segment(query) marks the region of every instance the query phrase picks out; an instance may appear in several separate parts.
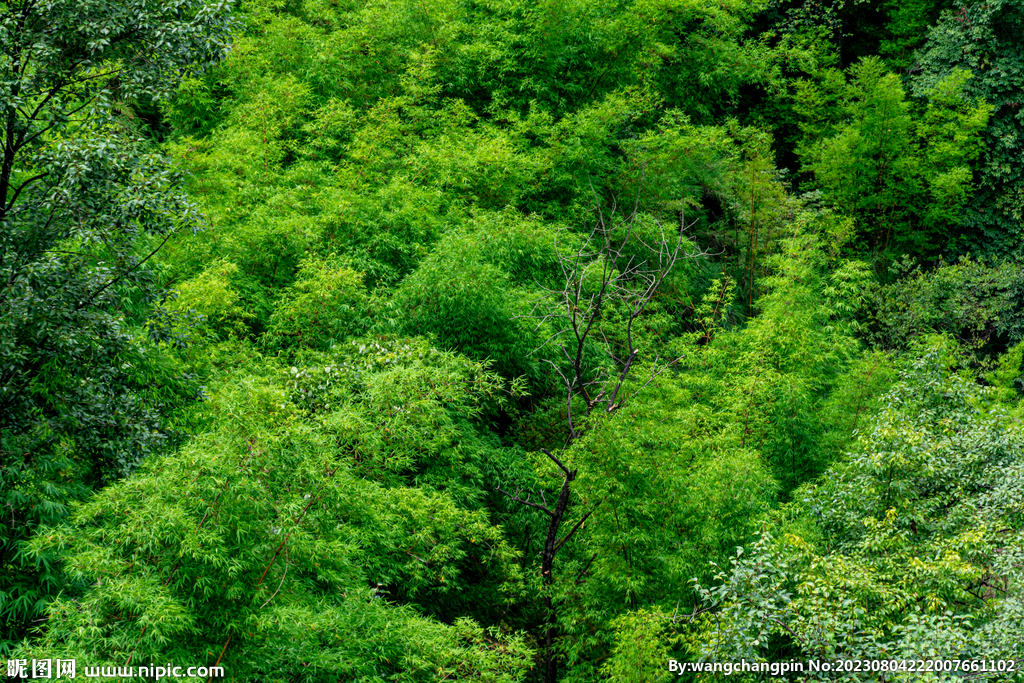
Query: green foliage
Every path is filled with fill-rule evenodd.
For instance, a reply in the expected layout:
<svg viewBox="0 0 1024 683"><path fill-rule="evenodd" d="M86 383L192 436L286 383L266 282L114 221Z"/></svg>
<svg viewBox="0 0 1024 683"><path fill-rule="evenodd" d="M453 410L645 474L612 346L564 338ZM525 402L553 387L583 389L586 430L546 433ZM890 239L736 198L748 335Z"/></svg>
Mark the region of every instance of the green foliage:
<svg viewBox="0 0 1024 683"><path fill-rule="evenodd" d="M835 2L499 0L253 0L241 6L197 0L47 0L0 7L5 141L0 190L0 456L0 610L5 652L123 666L168 661L223 665L237 681L462 680L571 682L668 680L667 659L1017 655L1021 640L1020 570L1021 279L1016 254L1015 0L969 5L936 21L947 0Z"/></svg>
<svg viewBox="0 0 1024 683"><path fill-rule="evenodd" d="M517 382L507 386L484 364L475 363L453 354L437 351L419 340L371 338L336 346L328 357L311 356L306 359L317 364L289 369L287 384L292 402L315 414L339 411L322 418L327 429L351 441L362 475L391 485L418 482L455 493L462 501L476 505L486 489L481 469L498 465L480 460L491 447L488 440L480 438L469 418L476 418L488 410L493 410L520 391Z"/></svg>
<svg viewBox="0 0 1024 683"><path fill-rule="evenodd" d="M210 334L221 335L239 334L244 332L246 321L254 316L242 307L241 297L235 282L239 273L238 265L228 262L221 262L212 265L194 278L177 286L172 297L164 305L168 310L183 313L189 312L200 316Z"/></svg>
<svg viewBox="0 0 1024 683"><path fill-rule="evenodd" d="M1008 262L992 267L965 257L953 264L941 264L931 271L924 271L907 261L893 265L894 283L874 289L866 303L869 317L867 335L875 346L890 349L905 349L923 336L936 332L949 333L966 347L984 351L1019 342L1024 332L1024 323L1021 319L1021 303L1024 292L1021 267L1018 263Z"/></svg>
<svg viewBox="0 0 1024 683"><path fill-rule="evenodd" d="M768 261L775 273L762 282L767 291L756 303L761 313L743 329L716 331L710 314L700 313L698 317L709 319L696 333L699 346L686 352L682 361L687 385L693 388L695 400L708 404L712 414L728 415L722 426L735 446L761 452L786 492L824 468L836 453L836 446L826 435L834 428L821 418L845 412L822 412L822 404L855 360L859 350L851 317L842 310L856 308L844 300L857 289L849 286L848 277L859 278L857 268L840 267L829 273L829 264L814 235L804 233L787 239L783 252ZM712 290L713 303L705 302L697 311L720 308L721 295ZM819 219L805 212L801 220L813 224Z"/></svg>
<svg viewBox="0 0 1024 683"><path fill-rule="evenodd" d="M936 23L942 11L950 9L953 3L948 0L914 0L910 2L897 2L893 0L886 0L882 5L887 16L885 31L879 43L878 52L893 70L905 72L913 67L917 51L925 45L929 28Z"/></svg>
<svg viewBox="0 0 1024 683"><path fill-rule="evenodd" d="M805 81L796 84L797 111L804 117L805 144L798 148L804 171L813 173L815 183L827 202L843 213L856 218L862 246L881 252L932 253L944 247L949 223L955 220L972 193L970 165L982 151L980 134L987 122L992 107L965 99L963 93L971 74L956 70L924 92L927 102L918 112L906 98L898 76L887 72L879 59L866 58L851 68L848 78L836 69L824 73L820 83Z"/></svg>
<svg viewBox="0 0 1024 683"><path fill-rule="evenodd" d="M517 292L506 274L482 257L482 243L457 234L448 236L396 290L393 302L400 312L399 327L407 334L420 333L432 335L441 346L456 349L476 359L494 361L498 370L508 377L530 374L536 377L540 372L530 354L541 342L532 332L528 321L516 319L529 313L529 302L525 292Z"/></svg>
<svg viewBox="0 0 1024 683"><path fill-rule="evenodd" d="M669 653L662 636L664 625L664 615L642 611L625 614L614 622L616 629L616 646L612 656L602 667L602 672L609 681L620 683L662 683L670 679L671 674L667 670L666 664Z"/></svg>
<svg viewBox="0 0 1024 683"><path fill-rule="evenodd" d="M987 377L994 391L999 394L1002 401L1010 404L1015 395L1024 393L1024 343L1019 343L1000 358L996 367Z"/></svg>
<svg viewBox="0 0 1024 683"><path fill-rule="evenodd" d="M927 659L937 655L954 659L1011 658L1020 657L1021 580L1019 558L1022 529L1019 505L1021 460L1024 450L1019 421L1011 418L995 392L979 385L970 374L956 371L957 355L947 340L933 339L890 392L871 430L862 434L857 448L817 483L803 489L795 509L819 530L809 538L790 532L777 541L767 535L746 554L740 552L715 587L697 588L707 603L721 608L720 619L705 648L705 657L716 651L730 657L769 658L781 648L813 658ZM920 680L920 674L896 673L896 680Z"/></svg>
<svg viewBox="0 0 1024 683"><path fill-rule="evenodd" d="M892 0L856 0L850 3L843 0L833 0L825 3L806 2L790 11L791 21L796 27L813 26L828 30L829 37L841 54L842 63L851 64L864 57L876 55L882 58L893 71L906 73L914 64L916 51L926 40L928 28L936 22L942 11L951 8L953 4L951 0L914 0L899 2Z"/></svg>
<svg viewBox="0 0 1024 683"><path fill-rule="evenodd" d="M148 261L174 231L190 232L201 225L193 204L181 193L181 177L117 116L127 102L167 99L185 74L197 72L223 55L235 26L229 15L230 3L189 0L171 4L149 0L102 1L18 0L0 5L0 104L3 147L0 162L0 353L0 503L5 511L0 533L0 653L9 650L62 585L56 561L50 554L27 559L22 545L40 525L60 522L72 501L81 499L93 488L131 472L145 456L173 444L180 435L171 416L198 394L186 371L148 342L139 328L157 291Z"/></svg>
<svg viewBox="0 0 1024 683"><path fill-rule="evenodd" d="M465 466L436 477L437 471L478 454L480 447L465 420L487 394L501 386L482 367L442 354L414 341L363 345L344 358L319 358L321 366L308 365L265 378L235 372L211 402L224 421L175 455L150 459L131 479L109 487L79 508L67 527L45 531L31 542L36 557L60 549L68 573L84 590L50 605L47 635L26 651L28 657L43 651L110 664L191 659L204 652L211 661L223 650L222 664L240 679L294 680L296 662L303 663L303 680L434 680L444 674L508 681L520 680L529 652L520 637L484 628L464 616L468 600L477 599L476 611L501 601L501 595L474 595L470 584L482 566L513 595L518 581L514 552L483 511L463 508ZM447 626L422 616L411 605L447 600L458 618Z"/></svg>
<svg viewBox="0 0 1024 683"><path fill-rule="evenodd" d="M364 328L368 296L360 273L339 263L336 256L332 255L326 259L307 258L300 262L296 281L286 289L278 300L270 317L265 338L269 343L320 349L327 348Z"/></svg>
<svg viewBox="0 0 1024 683"><path fill-rule="evenodd" d="M929 91L958 70L970 71L974 76L964 85L964 92L969 98L987 101L993 110L983 137L984 151L975 169L978 179L978 190L958 221L964 232L959 251L999 258L1014 257L1021 254L1021 239L1024 234L1024 173L1019 162L1024 144L1024 109L1019 94L1024 84L1024 59L1019 48L1018 36L1024 28L1024 8L1017 0L998 0L994 2L965 2L946 12L928 34L928 41L918 56L912 87L917 94Z"/></svg>
<svg viewBox="0 0 1024 683"><path fill-rule="evenodd" d="M596 679L602 661L619 676L631 658L646 658L645 671L665 669L664 659L654 668L652 659L663 645L650 641L648 654L634 649L633 634L621 629L631 617L626 610L671 610L675 603L675 587L702 573L708 557L722 557L755 530L752 521L769 509L777 488L762 458L754 449L744 448L729 437L729 418L718 419L679 382L665 380L645 391L613 419L595 429L581 442L575 455L580 467L580 508L595 508L580 533L580 539L565 554L562 567L564 582L554 588L565 606L559 616L564 634L562 645L568 665L564 680L583 681ZM651 616L645 628L651 636L661 631L661 624ZM641 378L647 368L637 370Z"/></svg>
<svg viewBox="0 0 1024 683"><path fill-rule="evenodd" d="M187 81L178 98L163 109L178 131L170 148L195 174L191 187L217 230L171 248L174 277L191 278L212 260L227 259L271 291L288 285L305 250L340 254L373 285L394 283L410 272L451 223L462 223L466 206L500 210L510 205L547 215L564 215L580 197L589 204L589 180L603 187L618 171L621 143L658 116L663 100L689 116L704 118L721 107L719 92L735 98L741 86L771 80L753 59L764 47L740 45L744 22L754 9L741 2L708 8L694 3L632 3L613 9L586 3L557 3L540 9L521 2L473 4L464 8L439 0L386 5L303 3L282 10L269 3L251 6L247 32L222 67L204 78Z"/></svg>

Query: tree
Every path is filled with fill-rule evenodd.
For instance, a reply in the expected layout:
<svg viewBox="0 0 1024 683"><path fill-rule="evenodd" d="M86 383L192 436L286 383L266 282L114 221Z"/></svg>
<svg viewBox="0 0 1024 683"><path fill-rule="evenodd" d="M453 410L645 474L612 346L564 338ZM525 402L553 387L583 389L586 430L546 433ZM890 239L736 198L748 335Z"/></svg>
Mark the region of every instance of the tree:
<svg viewBox="0 0 1024 683"><path fill-rule="evenodd" d="M960 353L948 338L931 337L920 347L854 450L818 481L804 488L778 529L736 556L719 574L719 585L698 588L706 608L717 613L704 638L704 658L768 660L795 655L818 659L926 660L935 657L956 660L1019 659L1024 652L1021 540L1024 533L1020 511L1024 441L1019 424L1019 398L1010 386L1020 378L1020 346L988 380L998 386L981 386L975 374L961 367ZM921 673L893 671L889 674L899 680L921 680ZM800 680L836 679L837 674L803 673ZM864 680L865 674L849 671L838 677L842 680Z"/></svg>
<svg viewBox="0 0 1024 683"><path fill-rule="evenodd" d="M880 252L939 254L949 244L949 228L973 192L971 164L982 151L981 134L992 108L964 93L971 76L967 71L954 71L925 91L921 102L908 101L898 75L888 73L880 59L870 57L855 64L847 75L833 69L825 72L819 82L803 81L796 84L797 111L803 116L804 141L798 148L804 171L813 173L814 185L821 190L827 202L841 212L856 219L861 247Z"/></svg>
<svg viewBox="0 0 1024 683"><path fill-rule="evenodd" d="M521 682L532 654L521 635L481 626L466 613L499 604L520 585L514 550L478 504L479 465L488 449L469 422L505 385L483 366L413 339L362 339L325 353L309 352L299 366L283 367L272 361L233 368L209 401L224 420L177 452L147 459L137 473L98 492L64 524L32 539L29 553L62 552L68 574L81 590L52 601L41 637L24 644L20 656L31 658L78 658L98 665L122 667L170 661L225 667L237 680L423 682L448 679Z"/></svg>
<svg viewBox="0 0 1024 683"><path fill-rule="evenodd" d="M48 593L57 588L51 559L28 564L20 552L21 544L39 524L56 522L65 514L67 502L133 469L141 458L170 440L169 412L196 394L172 362L159 356L137 328L156 292L147 263L174 231L199 227L199 216L178 188L181 179L118 116L130 103L158 100L172 94L183 73L199 70L225 53L233 25L229 0L188 0L171 4L154 0L14 0L0 6L0 134L3 139L0 169L0 453L4 521L0 531L0 651L23 632L29 618L38 616Z"/></svg>
<svg viewBox="0 0 1024 683"><path fill-rule="evenodd" d="M677 608L689 613L686 595L677 606L675 590L692 578L711 579L706 569L709 558L723 560L759 527L758 520L783 495L829 465L871 413L877 395L886 389L888 373L875 355L861 360L850 314L862 282L869 277L864 264L831 263L811 231L831 226L830 216L805 211L795 216L800 229L783 243L783 252L767 259L764 291L756 304L761 313L741 327L728 320L735 288L720 285L709 288L695 316L701 321L694 332L676 337L664 334L656 299L638 320L634 369L623 388L629 390L626 401L609 416L599 404L587 418L585 399L577 398L572 409L581 426L580 437L565 450L553 448L563 440L549 440L550 452L575 473L557 541L580 522L579 531L556 550L550 591L558 621L554 637L560 681L596 681L609 657L646 658L619 627L631 610L637 620L662 619ZM501 488L556 512L555 500L564 485L565 473L545 454L532 461L539 481ZM621 339L623 319L610 303L586 364L597 372L602 369L601 339ZM543 544L554 520L543 511L518 503L535 514L531 522L542 529L536 542ZM652 363L658 349L674 364L639 392L635 393L659 367ZM610 360L606 384L594 384L591 396L615 384ZM557 399L563 421L567 408L563 392Z"/></svg>
<svg viewBox="0 0 1024 683"><path fill-rule="evenodd" d="M925 93L957 70L968 70L974 76L964 84L964 92L969 98L986 100L993 111L983 134L984 150L975 169L979 188L963 213L957 218L964 234L958 251L1000 258L1022 255L1024 231L1024 170L1019 162L1024 148L1024 101L1020 96L1024 83L1024 58L1019 47L1019 37L1024 28L1024 5L1018 0L997 0L982 3L968 0L945 12L937 24L929 30L927 43L919 52L912 70L911 90L917 94Z"/></svg>
<svg viewBox="0 0 1024 683"><path fill-rule="evenodd" d="M686 233L685 210L680 212L680 226L667 230L657 221L638 212L638 204L625 216L614 202L607 216L599 203L596 207L596 226L575 249L558 254L563 282L558 289L549 290L539 304L538 329L550 327L547 341L557 349L560 359L545 359L563 381L566 435L557 455L545 447L540 450L557 468L562 484L550 504L542 491L538 502L522 491L498 490L513 501L543 512L548 521L540 556L540 573L545 607L543 676L546 683L558 681L558 611L554 592L556 555L577 533L596 509L595 503L583 514L573 515L573 484L579 474L572 446L584 436L588 420L616 413L638 389L627 384L635 368L642 363L639 343L641 318L680 258L692 255ZM657 357L643 359L652 370L644 387L671 364ZM582 580L594 558L577 575L575 581ZM562 529L572 516L577 518L567 530ZM604 353L595 353L594 345L601 346Z"/></svg>
<svg viewBox="0 0 1024 683"><path fill-rule="evenodd" d="M923 271L909 259L895 263L891 269L894 281L887 286L872 287L867 302L867 325L864 331L871 344L884 349L907 349L925 335L938 332L949 334L964 346L980 353L987 353L1016 344L1024 337L1024 279L1020 262L1009 261L993 266L965 257L954 263L941 263L931 271Z"/></svg>

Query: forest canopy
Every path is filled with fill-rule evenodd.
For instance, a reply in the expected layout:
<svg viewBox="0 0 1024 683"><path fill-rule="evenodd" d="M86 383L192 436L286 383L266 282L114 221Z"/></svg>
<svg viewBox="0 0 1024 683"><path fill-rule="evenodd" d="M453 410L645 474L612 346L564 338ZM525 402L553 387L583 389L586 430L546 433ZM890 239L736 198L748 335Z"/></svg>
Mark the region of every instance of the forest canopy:
<svg viewBox="0 0 1024 683"><path fill-rule="evenodd" d="M1024 0L530 0L10 0L0 3L0 649L9 679L31 678L39 661L124 669L161 663L221 668L232 681L470 681L561 683L711 681L727 675L695 668L728 662L882 662L872 670L732 673L737 680L944 681L979 672L907 668L914 661L989 663L987 681L1024 681L1024 48Z"/></svg>

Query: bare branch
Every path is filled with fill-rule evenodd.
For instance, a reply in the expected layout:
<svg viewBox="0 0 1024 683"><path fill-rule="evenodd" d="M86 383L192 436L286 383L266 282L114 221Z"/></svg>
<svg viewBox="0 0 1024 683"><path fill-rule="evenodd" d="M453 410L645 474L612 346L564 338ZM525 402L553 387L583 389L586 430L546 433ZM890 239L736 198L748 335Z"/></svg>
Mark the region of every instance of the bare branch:
<svg viewBox="0 0 1024 683"><path fill-rule="evenodd" d="M574 478L575 472L570 470L555 456L551 452L545 448L541 448L541 451L559 467L564 473L566 477L570 479Z"/></svg>
<svg viewBox="0 0 1024 683"><path fill-rule="evenodd" d="M695 606L693 610L689 615L676 616L678 609L678 602L677 605L676 611L670 621L676 623L681 620L691 620L699 615L715 609L719 605L715 604L711 605L698 610Z"/></svg>
<svg viewBox="0 0 1024 683"><path fill-rule="evenodd" d="M554 516L554 513L546 505L540 505L529 500L529 495L525 500L518 495L521 491L514 495L511 494L504 490L499 486L497 490L515 502L521 503L539 510L550 516Z"/></svg>
<svg viewBox="0 0 1024 683"><path fill-rule="evenodd" d="M561 289L540 287L542 293L527 316L537 321L535 331L548 324L553 326L535 353L555 343L565 361L544 359L563 381L568 434L559 457L546 449L540 449L562 472L563 478L557 501L550 507L542 490L543 506L498 489L509 498L545 512L550 518L541 557L541 578L545 585L553 584L555 554L581 530L598 506L591 508L559 539L560 527L570 509L571 485L578 474L560 459L581 436L573 411L573 400L583 399L585 417L601 405L604 414L618 410L628 398L624 389L642 354L637 345L635 326L681 257L698 258L705 254L698 250L689 251L686 230L693 225L686 222L685 210L681 211L678 231L657 221L649 239L639 225L642 187L638 187L630 212L623 216L615 197L604 203L592 184L594 228L570 249L563 250L562 234L555 235L555 248L563 285ZM544 598L549 620L544 636L546 682L554 682L557 668L554 641L558 630L555 604L550 594ZM587 355L588 345L598 339L604 344L614 369L609 372L604 365L591 366ZM625 326L610 336L625 341L613 343L606 332L608 323L607 309L613 306L624 314ZM650 378L636 391L641 390L679 359L662 364L656 353ZM595 553L577 575L574 583L579 584L597 558Z"/></svg>
<svg viewBox="0 0 1024 683"><path fill-rule="evenodd" d="M595 509L591 509L581 518L565 536L555 544L554 549L555 552L577 532L591 515Z"/></svg>
<svg viewBox="0 0 1024 683"><path fill-rule="evenodd" d="M597 556L597 553L594 553L590 558L587 563L584 567L577 575L574 581L574 585L579 585L583 582L583 578L589 571L589 570Z"/></svg>

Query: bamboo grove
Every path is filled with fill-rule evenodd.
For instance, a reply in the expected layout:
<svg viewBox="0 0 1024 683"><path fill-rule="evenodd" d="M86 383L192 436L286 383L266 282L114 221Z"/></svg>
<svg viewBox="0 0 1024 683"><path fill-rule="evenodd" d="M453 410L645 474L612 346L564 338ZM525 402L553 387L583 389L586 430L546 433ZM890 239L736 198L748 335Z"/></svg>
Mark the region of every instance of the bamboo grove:
<svg viewBox="0 0 1024 683"><path fill-rule="evenodd" d="M7 0L0 3L0 652L5 662L58 659L115 667L171 662L222 667L235 682L465 681L571 683L719 680L723 674L670 671L669 662L1018 660L1017 671L989 672L987 681L1024 680L1024 56L1024 1L1009 0ZM964 674L899 670L730 675L737 680L940 681Z"/></svg>

